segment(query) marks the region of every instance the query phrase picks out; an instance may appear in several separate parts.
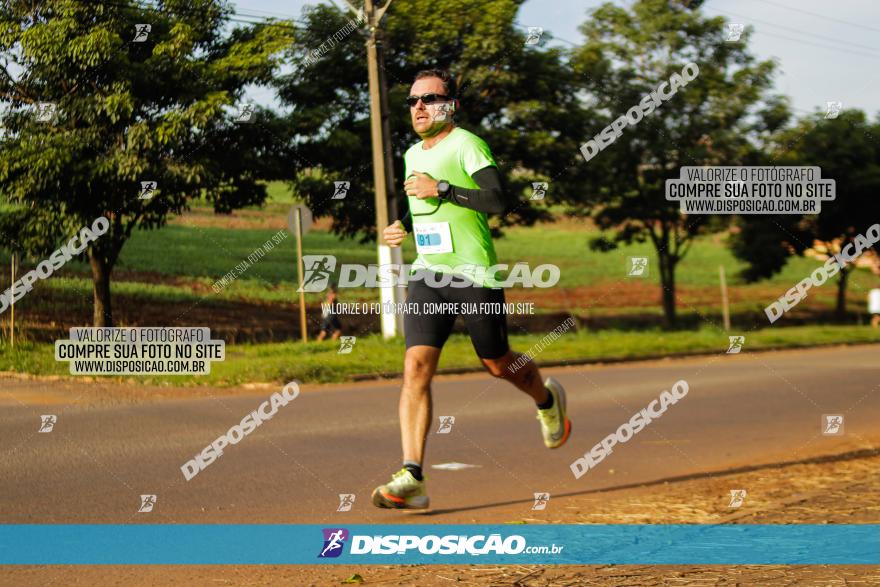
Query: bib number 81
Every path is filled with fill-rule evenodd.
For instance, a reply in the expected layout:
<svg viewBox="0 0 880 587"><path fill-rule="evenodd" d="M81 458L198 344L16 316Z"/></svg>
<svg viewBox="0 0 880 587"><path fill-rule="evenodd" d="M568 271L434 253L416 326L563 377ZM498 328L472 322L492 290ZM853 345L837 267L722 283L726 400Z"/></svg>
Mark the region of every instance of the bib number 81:
<svg viewBox="0 0 880 587"><path fill-rule="evenodd" d="M441 238L439 233L428 233L426 234L421 234L417 235L417 242L418 246L435 246L441 244Z"/></svg>

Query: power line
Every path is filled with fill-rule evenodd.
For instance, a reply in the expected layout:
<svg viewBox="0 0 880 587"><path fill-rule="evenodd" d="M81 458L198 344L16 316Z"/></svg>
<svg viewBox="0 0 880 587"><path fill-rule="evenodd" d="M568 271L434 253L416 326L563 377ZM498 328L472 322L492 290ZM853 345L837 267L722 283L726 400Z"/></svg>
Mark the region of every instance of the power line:
<svg viewBox="0 0 880 587"><path fill-rule="evenodd" d="M264 16L245 13L236 11L233 14L241 17L254 19L260 22L267 22L271 21L275 23L280 21L274 17L270 16ZM280 18L281 21L288 21L293 22L304 25L308 25L308 22L291 17Z"/></svg>
<svg viewBox="0 0 880 587"><path fill-rule="evenodd" d="M877 49L853 43L847 43L856 47L861 47L873 51L877 51L877 54L872 54L851 50L841 47L822 45L804 40L785 36L776 33L760 31L756 30L756 34L760 34L770 36L781 39L813 46L819 48L843 52L858 56L876 59L880 58L880 49ZM793 30L802 34L808 34L823 39L827 39L833 42L846 43L842 41L839 41L811 33L785 27L778 25L772 25L784 29ZM552 39L561 41L575 47L580 45L563 38L554 35ZM737 16L743 16L719 9L713 9L719 12L723 12ZM528 28L517 21L513 23L521 28ZM766 24L773 24L763 21L752 18L756 22L763 22Z"/></svg>
<svg viewBox="0 0 880 587"><path fill-rule="evenodd" d="M871 54L849 50L844 48L817 44L805 40L789 37L774 33L759 31L755 30L756 34L766 35L781 39L800 43L820 48L848 53L853 55L875 59L880 58L880 49L866 48L873 51L878 51L878 54ZM570 41L559 37L553 36L553 40L558 40L569 44L576 47L580 45ZM522 28L528 28L515 20L514 24ZM714 9L720 12L727 12L719 9ZM823 38L819 35L813 35L821 38ZM813 33L804 33L808 35Z"/></svg>
<svg viewBox="0 0 880 587"><path fill-rule="evenodd" d="M816 47L834 51L842 52L858 56L867 57L872 59L876 59L880 58L880 55L875 55L859 52L849 50L844 48L825 45L822 45L801 39L798 39L774 33L768 33L756 30L755 34L761 34L773 37Z"/></svg>
<svg viewBox="0 0 880 587"><path fill-rule="evenodd" d="M715 11L720 12L741 18L749 19L755 22L782 29L791 31L799 34L812 36L822 40L829 41L834 43L850 45L854 47L871 51L880 52L880 49L846 41L842 41L831 37L828 37L791 27L788 27L770 22L761 20L756 18L717 8L714 8Z"/></svg>
<svg viewBox="0 0 880 587"><path fill-rule="evenodd" d="M103 5L112 6L118 8L135 8L153 12L159 14L167 14L183 16L196 16L205 14L206 10L196 9L188 10L177 8L173 9L163 8L153 5L144 3L134 2L130 4L110 1L104 1ZM269 23L282 26L288 21L294 22L308 27L308 22L292 18L284 19L280 21L270 17L234 11L230 14L225 16L225 20L246 24L262 24Z"/></svg>
<svg viewBox="0 0 880 587"><path fill-rule="evenodd" d="M288 20L295 20L297 17L294 15L284 13L269 11L258 9L245 7L244 10L250 12L261 13L265 15L263 18L277 17L282 18ZM243 13L236 9L236 14L243 14Z"/></svg>
<svg viewBox="0 0 880 587"><path fill-rule="evenodd" d="M281 21L275 21L274 17L236 11L225 18L229 21L248 25L270 23L283 26L287 20L309 28L310 23L283 13L276 13L254 9L247 9L268 14L273 14L287 17ZM756 33L774 37L780 39L812 46L828 50L843 52L853 55L875 59L880 58L880 54L871 54L828 45L823 45L774 33L756 31ZM104 2L105 5L127 8L134 7L159 13L165 13L185 15L201 14L205 11L187 11L176 9L172 11L147 4L123 4L112 2ZM782 26L749 17L745 17L758 22L762 22L769 25L837 43L850 45L872 51L880 50L862 45L840 41L809 32ZM829 20L873 30L880 32L880 29L876 29L790 7L767 0L756 0ZM553 35L551 38L577 48L578 43ZM526 30L530 27L514 20L514 25ZM720 9L714 10L740 17L744 15L741 15Z"/></svg>
<svg viewBox="0 0 880 587"><path fill-rule="evenodd" d="M579 44L570 41L563 38L557 36L551 32L552 39L564 42L569 44L569 45L577 47ZM527 31L529 27L528 25L524 25L518 21L514 21L513 24Z"/></svg>
<svg viewBox="0 0 880 587"><path fill-rule="evenodd" d="M818 113L821 114L821 106L817 112L816 110L810 111L799 108L793 106L789 106L790 109L801 113L810 115L814 115Z"/></svg>
<svg viewBox="0 0 880 587"><path fill-rule="evenodd" d="M876 32L880 32L880 29L832 17L793 7L768 0L755 0L790 10L803 13L812 16L835 22Z"/></svg>

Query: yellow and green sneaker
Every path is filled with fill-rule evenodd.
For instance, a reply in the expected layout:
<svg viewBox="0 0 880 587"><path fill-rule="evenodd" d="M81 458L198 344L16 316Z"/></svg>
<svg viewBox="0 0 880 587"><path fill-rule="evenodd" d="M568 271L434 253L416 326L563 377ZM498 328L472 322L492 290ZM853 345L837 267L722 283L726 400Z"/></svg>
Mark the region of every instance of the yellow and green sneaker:
<svg viewBox="0 0 880 587"><path fill-rule="evenodd" d="M376 507L398 509L426 509L429 504L429 499L425 491L425 480L417 481L409 470L402 468L401 470L393 474L391 482L376 488L372 494L372 502Z"/></svg>
<svg viewBox="0 0 880 587"><path fill-rule="evenodd" d="M551 449L560 447L567 441L571 430L571 421L567 418L566 407L566 394L564 388L555 380L548 377L545 383L545 387L552 396L554 401L553 406L546 410L538 409L537 419L541 422L541 429L545 445Z"/></svg>

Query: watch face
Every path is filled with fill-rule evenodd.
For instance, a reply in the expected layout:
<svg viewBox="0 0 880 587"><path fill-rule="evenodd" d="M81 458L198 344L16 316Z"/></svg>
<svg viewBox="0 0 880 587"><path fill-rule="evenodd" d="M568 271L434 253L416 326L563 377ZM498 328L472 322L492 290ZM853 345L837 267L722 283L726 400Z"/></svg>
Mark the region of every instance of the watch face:
<svg viewBox="0 0 880 587"><path fill-rule="evenodd" d="M438 191L442 194L444 194L449 191L450 185L447 181L443 180L441 180L438 184Z"/></svg>

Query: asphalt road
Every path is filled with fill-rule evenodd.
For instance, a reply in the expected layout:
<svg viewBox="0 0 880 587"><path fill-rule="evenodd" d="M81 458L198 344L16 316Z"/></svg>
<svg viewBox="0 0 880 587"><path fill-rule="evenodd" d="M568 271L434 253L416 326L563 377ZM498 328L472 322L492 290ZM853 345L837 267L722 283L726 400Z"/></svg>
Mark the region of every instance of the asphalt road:
<svg viewBox="0 0 880 587"><path fill-rule="evenodd" d="M530 399L505 382L481 374L442 378L434 384L434 420L428 442L427 465L460 461L477 467L455 471L427 469L432 512L420 515L375 509L369 502L370 491L400 467L396 382L303 387L301 395L188 482L179 467L261 404L274 390L213 390L214 396L185 399L119 399L70 403L77 396L95 397L96 383L57 383L0 378L0 523L496 523L546 515L532 509L534 492L549 492L556 508L569 495L654 482L658 492L666 480L880 446L880 345L870 345L759 353L748 353L604 366L545 369L566 387L573 432L567 445L553 452L544 448ZM580 479L575 479L568 465L681 378L689 382L689 394ZM844 415L844 434L832 437L821 433L823 414ZM138 513L141 493L158 495L153 512ZM51 433L38 433L41 413L59 417ZM357 496L350 512L337 512L339 493ZM456 417L451 433L437 434L439 415Z"/></svg>

